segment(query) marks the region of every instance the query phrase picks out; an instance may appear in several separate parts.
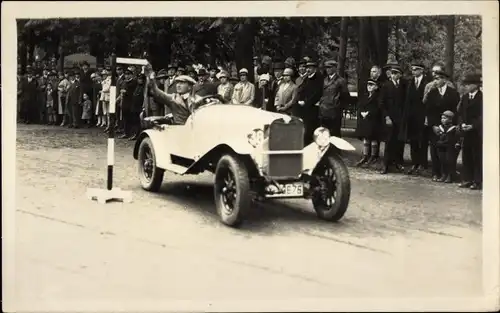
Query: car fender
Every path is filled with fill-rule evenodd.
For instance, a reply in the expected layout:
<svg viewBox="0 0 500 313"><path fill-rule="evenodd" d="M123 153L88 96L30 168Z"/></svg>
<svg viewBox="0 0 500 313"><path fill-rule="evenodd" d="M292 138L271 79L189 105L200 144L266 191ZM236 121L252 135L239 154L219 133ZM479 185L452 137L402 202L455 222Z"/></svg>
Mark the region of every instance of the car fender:
<svg viewBox="0 0 500 313"><path fill-rule="evenodd" d="M139 147L142 141L145 137L149 137L152 143L155 153L157 166L160 168L165 168L171 161L169 147L165 142L167 142L167 132L161 132L153 129L149 129L143 131L138 137L135 143L133 153L134 159L138 160L138 153Z"/></svg>
<svg viewBox="0 0 500 313"><path fill-rule="evenodd" d="M326 154L333 153L331 147L333 146L339 149L347 151L354 151L355 147L345 140L339 137L331 136L330 139L330 146L326 149L321 150L316 143L312 143L307 146L303 149L303 170L310 174L313 172L317 165L322 159Z"/></svg>

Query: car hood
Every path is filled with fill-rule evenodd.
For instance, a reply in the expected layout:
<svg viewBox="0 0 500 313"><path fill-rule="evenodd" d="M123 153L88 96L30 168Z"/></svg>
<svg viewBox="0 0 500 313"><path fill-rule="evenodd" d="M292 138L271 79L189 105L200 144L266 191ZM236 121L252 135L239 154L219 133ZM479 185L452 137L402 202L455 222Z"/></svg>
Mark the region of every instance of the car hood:
<svg viewBox="0 0 500 313"><path fill-rule="evenodd" d="M284 118L286 119L290 117L284 114L265 111L251 106L245 105L219 104L221 105L213 105L200 108L194 115L194 120L195 124L201 123L206 124L215 124L219 126L225 125L232 126L238 126L243 128L250 127L261 127L264 125L268 124L277 119Z"/></svg>

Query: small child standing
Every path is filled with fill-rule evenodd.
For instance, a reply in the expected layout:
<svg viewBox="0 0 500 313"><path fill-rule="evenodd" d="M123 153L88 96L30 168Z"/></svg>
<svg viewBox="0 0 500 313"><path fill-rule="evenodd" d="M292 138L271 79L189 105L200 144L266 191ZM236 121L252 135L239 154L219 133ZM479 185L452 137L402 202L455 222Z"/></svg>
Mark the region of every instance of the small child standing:
<svg viewBox="0 0 500 313"><path fill-rule="evenodd" d="M45 103L46 109L45 111L47 115L47 121L48 125L52 125L56 123L57 119L57 115L55 107L55 103L57 99L55 90L53 88L51 83L48 83L46 87L45 94Z"/></svg>
<svg viewBox="0 0 500 313"><path fill-rule="evenodd" d="M457 153L459 153L458 147L458 128L453 123L454 113L450 111L446 111L442 113L441 120L441 125L433 127L433 131L438 137L436 144L439 162L441 167L442 177L433 181L448 183L451 183L455 181Z"/></svg>
<svg viewBox="0 0 500 313"><path fill-rule="evenodd" d="M83 94L82 111L82 117L81 117L85 124L89 127L91 126L90 121L92 113L92 104L87 94Z"/></svg>

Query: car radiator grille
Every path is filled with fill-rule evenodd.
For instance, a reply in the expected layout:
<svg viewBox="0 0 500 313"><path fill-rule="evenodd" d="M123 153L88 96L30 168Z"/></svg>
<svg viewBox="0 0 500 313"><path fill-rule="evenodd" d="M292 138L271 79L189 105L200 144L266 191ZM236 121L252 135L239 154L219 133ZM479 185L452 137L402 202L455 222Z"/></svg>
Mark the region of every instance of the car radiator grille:
<svg viewBox="0 0 500 313"><path fill-rule="evenodd" d="M296 118L292 118L293 119L287 124L283 119L279 119L272 122L267 130L269 138L267 147L269 151L301 151L298 153L274 154L269 154L267 162L268 166L267 171L268 175L276 179L283 178L297 177L302 172L303 160L302 152L303 146L304 127L302 121Z"/></svg>

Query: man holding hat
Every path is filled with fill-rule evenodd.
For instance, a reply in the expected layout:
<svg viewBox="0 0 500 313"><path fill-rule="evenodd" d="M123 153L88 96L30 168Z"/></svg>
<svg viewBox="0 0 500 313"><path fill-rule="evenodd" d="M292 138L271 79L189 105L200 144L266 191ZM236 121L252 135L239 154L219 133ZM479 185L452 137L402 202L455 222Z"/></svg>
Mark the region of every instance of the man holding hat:
<svg viewBox="0 0 500 313"><path fill-rule="evenodd" d="M154 78L154 73L153 73L150 65L145 67L145 72L152 95L158 103L164 104L170 109L173 119L174 124L183 126L194 108L193 106L199 98L199 97L192 95L193 86L197 83L195 80L189 76L185 75L176 76L176 93L172 94L168 94L159 88Z"/></svg>
<svg viewBox="0 0 500 313"><path fill-rule="evenodd" d="M217 94L218 94L223 98L225 102L230 102L231 100L234 86L229 82L229 73L224 70L219 73L220 83L217 87Z"/></svg>
<svg viewBox="0 0 500 313"><path fill-rule="evenodd" d="M232 103L235 104L253 105L255 97L255 87L252 83L248 81L248 77L249 73L245 67L239 70L240 81L235 85L232 97Z"/></svg>
<svg viewBox="0 0 500 313"><path fill-rule="evenodd" d="M482 84L482 79L480 74L474 73L469 73L464 78L463 83L467 92L462 97L458 110L458 125L463 137L462 153L463 167L461 188L469 188L475 190L482 188L482 160L483 138L483 93L479 89Z"/></svg>
<svg viewBox="0 0 500 313"><path fill-rule="evenodd" d="M339 76L337 72L337 62L333 60L325 61L326 77L324 78L322 96L319 102L319 116L321 125L329 129L332 136L341 137L341 130L342 112L349 100L349 93L345 79Z"/></svg>
<svg viewBox="0 0 500 313"><path fill-rule="evenodd" d="M317 69L318 64L310 59L305 63L306 71L306 76L298 91L297 102L295 111L295 115L299 117L303 120L305 129L304 134L304 145L307 145L313 141L313 135L314 131L319 125L319 102L322 96L323 88L323 78Z"/></svg>
<svg viewBox="0 0 500 313"><path fill-rule="evenodd" d="M429 130L425 123L425 108L423 104L423 97L424 89L428 81L424 75L424 66L420 63L416 62L411 65L413 80L408 82L408 87L405 104L403 111L403 115L400 138L403 142L410 141L410 146L412 167L408 172L409 175L413 174L418 175L421 169L425 168L428 162L428 150Z"/></svg>
<svg viewBox="0 0 500 313"><path fill-rule="evenodd" d="M274 104L276 111L282 113L292 115L292 108L294 108L297 102L297 86L292 80L294 73L293 68L285 68L283 72L281 85L280 83L275 97Z"/></svg>
<svg viewBox="0 0 500 313"><path fill-rule="evenodd" d="M426 108L425 123L430 129L441 124L441 116L443 112L448 110L456 114L458 104L460 100L459 93L453 88L448 86L447 83L449 76L444 70L438 70L434 73L435 79L436 77L435 87L430 90L424 102ZM436 181L440 179L443 174L441 170L436 144L438 137L434 134L430 134L430 151L432 163L432 172L433 180Z"/></svg>
<svg viewBox="0 0 500 313"><path fill-rule="evenodd" d="M407 85L406 81L402 79L402 71L400 65L393 65L391 68L391 79L385 83L382 89L382 93L380 99L380 106L382 111L382 115L386 130L386 141L383 160L383 167L379 174L387 174L390 165L394 164L397 170L402 171L403 169L403 164L404 142L399 139L402 120L402 115L405 101Z"/></svg>

